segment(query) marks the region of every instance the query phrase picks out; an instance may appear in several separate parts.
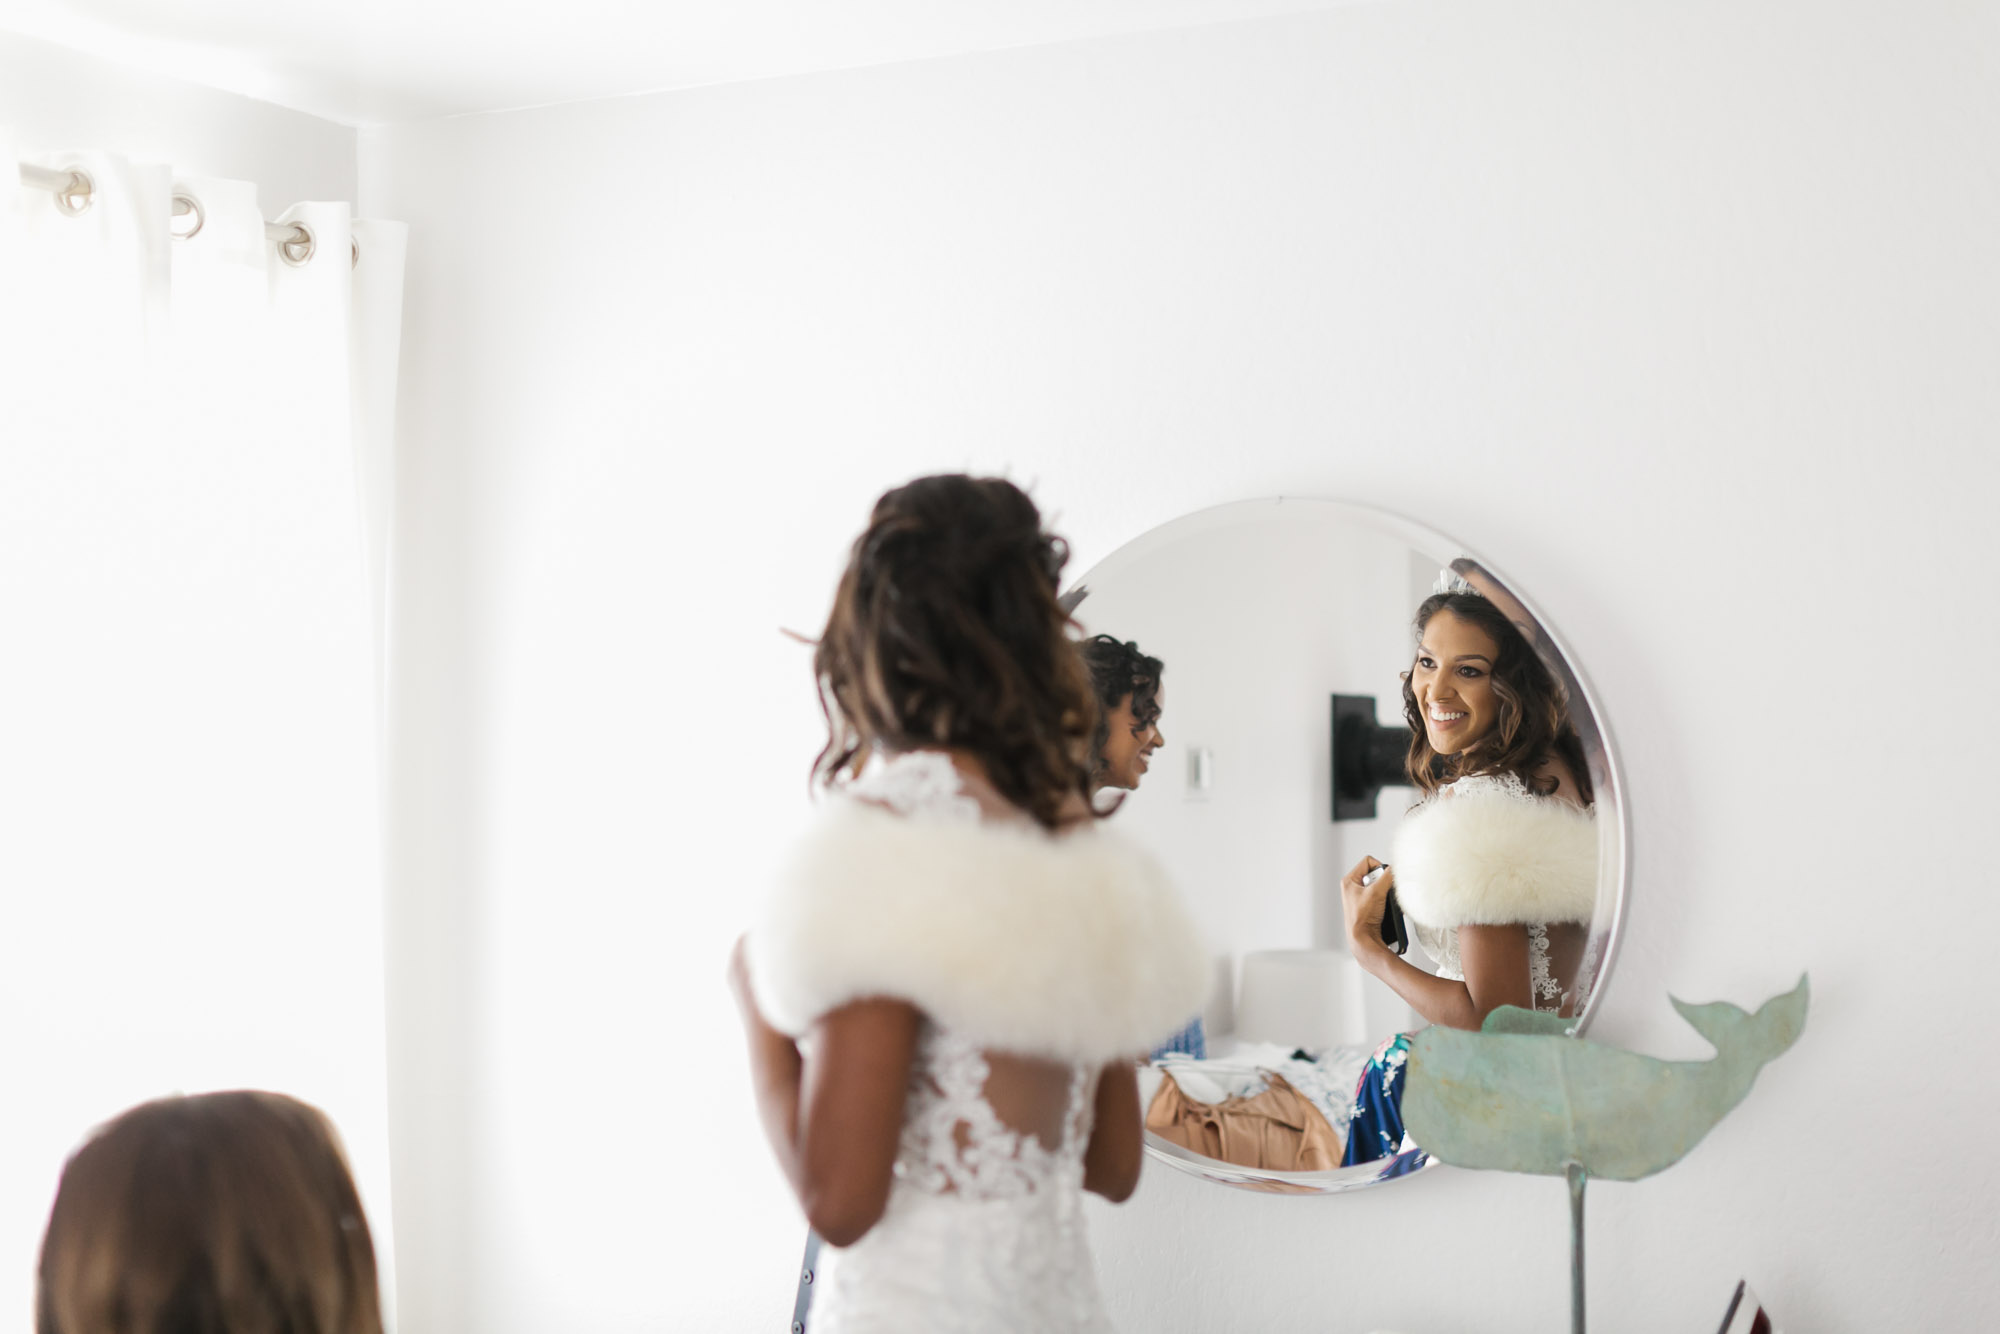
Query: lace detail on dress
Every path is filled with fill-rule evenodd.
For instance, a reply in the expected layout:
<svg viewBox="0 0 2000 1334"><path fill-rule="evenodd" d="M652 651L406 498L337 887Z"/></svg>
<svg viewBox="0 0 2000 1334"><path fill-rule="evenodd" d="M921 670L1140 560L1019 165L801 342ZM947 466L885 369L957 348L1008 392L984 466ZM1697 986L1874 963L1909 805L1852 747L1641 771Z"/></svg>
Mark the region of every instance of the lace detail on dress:
<svg viewBox="0 0 2000 1334"><path fill-rule="evenodd" d="M1453 928L1433 928L1411 919L1409 924L1419 945L1434 963L1437 976L1447 980L1464 981L1464 975L1457 942L1457 931Z"/></svg>
<svg viewBox="0 0 2000 1334"><path fill-rule="evenodd" d="M874 754L865 765L862 772L840 789L849 795L887 807L899 815L977 822L982 818L979 803L964 791L962 779L948 754L938 751L919 750L893 755Z"/></svg>
<svg viewBox="0 0 2000 1334"><path fill-rule="evenodd" d="M1049 1150L1036 1136L1015 1131L1003 1123L983 1095L991 1071L984 1053L956 1035L927 1026L912 1073L895 1174L918 1189L982 1200L1015 1198L1046 1188L1073 1171L1080 1186L1082 1154L1090 1129L1089 1067L1072 1068L1060 1144Z"/></svg>
<svg viewBox="0 0 2000 1334"><path fill-rule="evenodd" d="M1530 952L1530 973L1532 1009L1560 1009L1561 985L1552 977L1549 956L1550 943L1546 924L1530 924L1527 929ZM1555 1005L1543 1006L1543 1000L1556 1001Z"/></svg>
<svg viewBox="0 0 2000 1334"><path fill-rule="evenodd" d="M1509 772L1501 774L1481 774L1462 777L1440 787L1436 795L1442 797L1450 794L1463 793L1467 794L1485 791L1500 791L1512 796L1528 798L1532 795L1525 781L1517 774Z"/></svg>
<svg viewBox="0 0 2000 1334"><path fill-rule="evenodd" d="M853 1245L823 1252L809 1325L821 1334L1113 1334L1096 1285L1082 1203L1083 1160L1091 1128L1094 1086L1089 1066L1072 1070L1060 1141L1052 1148L1003 1124L983 1094L990 1072L987 1056L960 1037L926 1023L919 1038L888 1206L881 1220Z"/></svg>

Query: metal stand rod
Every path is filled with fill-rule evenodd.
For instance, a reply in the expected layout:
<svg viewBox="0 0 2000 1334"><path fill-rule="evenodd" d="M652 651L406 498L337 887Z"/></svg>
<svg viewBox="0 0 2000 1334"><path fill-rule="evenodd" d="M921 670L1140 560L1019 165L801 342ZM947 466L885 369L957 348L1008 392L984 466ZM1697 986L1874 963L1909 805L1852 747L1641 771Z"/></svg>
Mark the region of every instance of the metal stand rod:
<svg viewBox="0 0 2000 1334"><path fill-rule="evenodd" d="M816 1278L815 1269L822 1242L818 1234L809 1230L800 1267L800 1278L798 1284L792 1321L790 1327L791 1334L804 1334L813 1297L813 1284Z"/></svg>
<svg viewBox="0 0 2000 1334"><path fill-rule="evenodd" d="M1587 1175L1580 1165L1571 1162L1566 1168L1570 1199L1572 1264L1571 1269L1572 1334L1586 1334L1585 1304L1584 1197Z"/></svg>

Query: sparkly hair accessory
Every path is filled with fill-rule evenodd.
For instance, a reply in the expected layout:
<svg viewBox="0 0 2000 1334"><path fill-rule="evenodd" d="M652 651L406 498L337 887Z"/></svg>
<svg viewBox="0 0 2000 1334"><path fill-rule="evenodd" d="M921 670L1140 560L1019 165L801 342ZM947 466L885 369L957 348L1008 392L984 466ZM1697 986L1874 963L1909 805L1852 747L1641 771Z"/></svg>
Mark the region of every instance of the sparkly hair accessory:
<svg viewBox="0 0 2000 1334"><path fill-rule="evenodd" d="M1484 597L1483 593L1452 568L1446 567L1441 572L1431 591L1432 595L1444 595Z"/></svg>

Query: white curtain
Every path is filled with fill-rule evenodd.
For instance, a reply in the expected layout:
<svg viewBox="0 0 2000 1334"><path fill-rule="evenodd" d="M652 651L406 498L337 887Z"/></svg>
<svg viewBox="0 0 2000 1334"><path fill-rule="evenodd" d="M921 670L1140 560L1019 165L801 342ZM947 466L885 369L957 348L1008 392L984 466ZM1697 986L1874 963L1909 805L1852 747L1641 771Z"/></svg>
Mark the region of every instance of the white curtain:
<svg viewBox="0 0 2000 1334"><path fill-rule="evenodd" d="M313 253L294 265L267 236L255 188L95 153L32 153L0 136L0 1328L24 1327L34 1253L63 1158L90 1127L133 1103L170 1092L256 1086L295 1094L326 1109L342 1134L366 1200L385 1276L391 1253L384 1019L377 692L383 645L391 440L404 247L401 225L351 220L347 204L302 204L272 219L309 228ZM72 217L48 191L14 183L16 161L89 173L90 207ZM174 195L198 201L200 230L185 240L171 234Z"/></svg>

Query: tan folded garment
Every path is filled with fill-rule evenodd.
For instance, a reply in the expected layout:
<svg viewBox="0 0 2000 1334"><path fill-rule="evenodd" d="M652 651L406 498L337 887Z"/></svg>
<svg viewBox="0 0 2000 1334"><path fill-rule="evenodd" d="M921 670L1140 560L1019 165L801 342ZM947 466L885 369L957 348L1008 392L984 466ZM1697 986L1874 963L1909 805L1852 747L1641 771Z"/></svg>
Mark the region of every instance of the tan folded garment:
<svg viewBox="0 0 2000 1334"><path fill-rule="evenodd" d="M1319 1108L1276 1072L1269 1075L1267 1087L1252 1096L1231 1097L1219 1103L1201 1103L1187 1098L1170 1072L1163 1077L1146 1115L1146 1128L1198 1154L1242 1166L1281 1171L1318 1171L1339 1168L1343 1156L1344 1144Z"/></svg>

